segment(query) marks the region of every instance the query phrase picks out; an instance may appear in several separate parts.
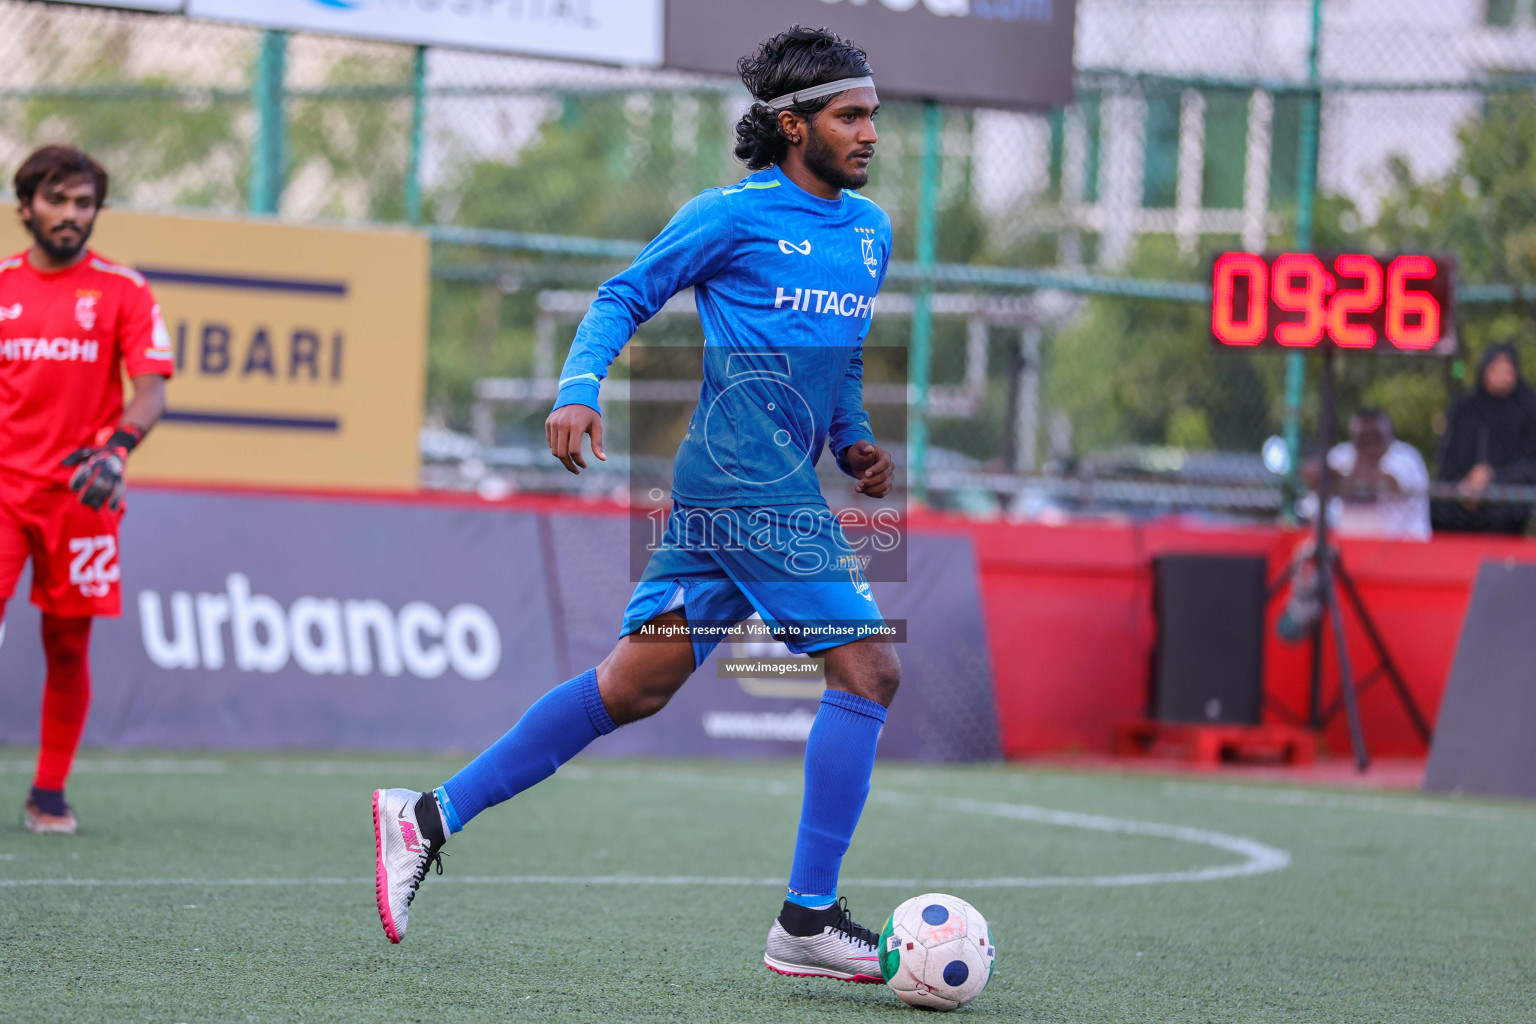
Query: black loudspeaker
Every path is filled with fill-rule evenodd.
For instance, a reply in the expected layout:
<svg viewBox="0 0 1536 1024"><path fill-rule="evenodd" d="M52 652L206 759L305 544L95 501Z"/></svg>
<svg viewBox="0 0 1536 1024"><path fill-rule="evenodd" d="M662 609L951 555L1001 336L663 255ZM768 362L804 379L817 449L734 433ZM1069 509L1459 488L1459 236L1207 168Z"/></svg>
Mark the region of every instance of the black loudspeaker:
<svg viewBox="0 0 1536 1024"><path fill-rule="evenodd" d="M1426 790L1536 798L1536 648L1532 609L1536 607L1536 565L1486 562L1480 568L1442 701L1423 785Z"/></svg>
<svg viewBox="0 0 1536 1024"><path fill-rule="evenodd" d="M1262 706L1263 645L1267 562L1263 557L1191 555L1164 555L1153 559L1153 598L1157 635L1153 664L1149 717L1160 721L1194 723L1259 724Z"/></svg>

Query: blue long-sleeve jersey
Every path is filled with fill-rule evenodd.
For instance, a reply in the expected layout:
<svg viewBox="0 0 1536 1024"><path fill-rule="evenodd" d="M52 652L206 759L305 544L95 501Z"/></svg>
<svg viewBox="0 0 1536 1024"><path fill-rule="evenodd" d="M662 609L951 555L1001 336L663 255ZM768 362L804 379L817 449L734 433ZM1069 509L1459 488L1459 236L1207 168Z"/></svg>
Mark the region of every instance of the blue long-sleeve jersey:
<svg viewBox="0 0 1536 1024"><path fill-rule="evenodd" d="M702 394L674 463L673 498L685 504L711 507L824 503L814 468L827 446L838 456L852 443L873 439L862 397L862 347L891 252L890 218L872 201L850 190L832 201L807 193L775 167L750 175L734 186L709 189L684 206L626 270L605 283L580 325L563 369L556 406L582 404L598 410L599 385L627 340L674 294L692 285L705 337Z"/></svg>

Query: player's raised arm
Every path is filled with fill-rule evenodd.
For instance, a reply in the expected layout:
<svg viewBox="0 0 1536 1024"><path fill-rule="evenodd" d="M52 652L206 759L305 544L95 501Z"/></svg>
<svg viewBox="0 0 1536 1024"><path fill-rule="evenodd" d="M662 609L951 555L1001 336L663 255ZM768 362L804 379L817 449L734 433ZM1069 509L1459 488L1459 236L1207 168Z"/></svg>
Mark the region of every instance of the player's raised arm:
<svg viewBox="0 0 1536 1024"><path fill-rule="evenodd" d="M562 371L555 406L546 423L546 438L553 456L574 474L586 468L581 445L582 435L591 434L593 454L603 460L601 412L598 402L599 388L613 361L641 324L653 317L673 295L716 274L732 256L734 233L724 199L718 190L710 190L682 207L658 236L645 247L629 268L604 283L578 329Z"/></svg>

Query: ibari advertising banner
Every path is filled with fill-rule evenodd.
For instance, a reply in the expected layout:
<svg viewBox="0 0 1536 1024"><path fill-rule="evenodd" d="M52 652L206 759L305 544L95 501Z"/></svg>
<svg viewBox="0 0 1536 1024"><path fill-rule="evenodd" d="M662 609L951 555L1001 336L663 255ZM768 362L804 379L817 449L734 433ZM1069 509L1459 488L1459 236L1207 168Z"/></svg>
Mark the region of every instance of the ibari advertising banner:
<svg viewBox="0 0 1536 1024"><path fill-rule="evenodd" d="M614 646L630 592L628 526L624 514L516 511L481 507L131 489L120 548L123 618L97 620L92 638L93 704L85 743L113 747L367 748L474 753L495 740L546 690L600 662ZM932 761L976 760L998 756L998 732L973 551L965 537L911 537L909 582L871 584L886 622L900 625L903 682L880 741L881 756ZM722 642L661 713L623 728L590 749L599 756L712 757L799 756L817 711L825 680L779 671L787 664L806 664L771 639L747 636ZM44 671L37 616L24 581L7 609L0 649L0 743L35 744Z"/></svg>
<svg viewBox="0 0 1536 1024"><path fill-rule="evenodd" d="M132 479L252 485L414 489L419 465L417 442L425 383L429 256L426 238L406 231L325 229L226 219L142 214L106 210L91 244L103 257L138 269L153 289L176 354L176 376L169 386L167 415L132 460ZM0 218L0 253L18 252L31 241L14 219Z"/></svg>
<svg viewBox="0 0 1536 1024"><path fill-rule="evenodd" d="M323 32L426 45L491 50L537 56L630 65L660 64L662 0L350 0L188 0L189 15L240 22L271 28Z"/></svg>

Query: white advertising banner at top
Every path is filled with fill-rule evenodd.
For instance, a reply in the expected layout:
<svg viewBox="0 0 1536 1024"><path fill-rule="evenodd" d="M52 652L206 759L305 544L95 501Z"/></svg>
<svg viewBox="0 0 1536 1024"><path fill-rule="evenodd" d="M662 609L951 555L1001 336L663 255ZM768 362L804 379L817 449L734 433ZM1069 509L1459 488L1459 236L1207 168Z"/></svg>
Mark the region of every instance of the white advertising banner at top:
<svg viewBox="0 0 1536 1024"><path fill-rule="evenodd" d="M268 28L320 32L426 45L489 50L536 56L629 65L660 65L662 57L662 0L187 0L187 13L191 16L252 24Z"/></svg>
<svg viewBox="0 0 1536 1024"><path fill-rule="evenodd" d="M185 0L61 0L67 3L86 4L93 6L107 6L140 10L167 12L178 12L182 10L185 4Z"/></svg>

